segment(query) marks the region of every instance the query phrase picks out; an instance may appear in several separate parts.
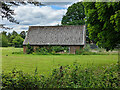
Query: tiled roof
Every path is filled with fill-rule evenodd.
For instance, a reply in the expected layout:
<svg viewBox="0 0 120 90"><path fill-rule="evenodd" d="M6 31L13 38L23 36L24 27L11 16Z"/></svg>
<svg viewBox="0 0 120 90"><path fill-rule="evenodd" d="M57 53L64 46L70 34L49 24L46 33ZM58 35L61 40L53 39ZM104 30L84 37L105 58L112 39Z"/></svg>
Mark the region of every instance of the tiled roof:
<svg viewBox="0 0 120 90"><path fill-rule="evenodd" d="M23 45L25 45L29 43L31 45L84 45L85 43L85 25L81 25L75 26L71 25L69 26L30 26L26 37L23 43Z"/></svg>

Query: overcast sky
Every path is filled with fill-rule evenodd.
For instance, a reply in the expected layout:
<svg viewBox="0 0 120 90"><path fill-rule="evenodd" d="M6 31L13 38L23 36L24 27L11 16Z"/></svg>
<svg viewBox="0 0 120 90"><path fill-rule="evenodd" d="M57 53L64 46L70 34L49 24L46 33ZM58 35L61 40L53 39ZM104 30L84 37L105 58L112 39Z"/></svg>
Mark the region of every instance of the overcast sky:
<svg viewBox="0 0 120 90"><path fill-rule="evenodd" d="M22 5L15 7L16 6L12 7L11 7L14 11L16 15L14 16L16 20L20 22L21 23L17 25L17 24L12 23L7 20L4 19L3 21L0 16L0 23L5 24L7 25L5 26L12 27L14 28L10 30L7 30L7 32L12 32L14 30L18 32L19 33L24 30L25 31L27 31L29 26L54 26L59 24L60 26L63 15L65 15L66 11L67 13L67 8L72 5L72 4L78 1L78 0L75 1L75 0L74 1L75 2L71 1L73 2L48 2L43 3L46 5L44 6L35 6L30 4L26 5ZM1 32L3 30L1 29L0 29Z"/></svg>

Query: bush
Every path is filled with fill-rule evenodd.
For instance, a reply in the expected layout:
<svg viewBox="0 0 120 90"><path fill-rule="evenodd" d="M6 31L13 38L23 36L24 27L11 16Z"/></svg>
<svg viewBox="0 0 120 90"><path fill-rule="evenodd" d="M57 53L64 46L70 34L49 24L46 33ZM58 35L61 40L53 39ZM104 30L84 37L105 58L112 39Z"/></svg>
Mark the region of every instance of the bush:
<svg viewBox="0 0 120 90"><path fill-rule="evenodd" d="M80 50L76 50L76 54L79 55L81 55L85 52L83 48L78 49Z"/></svg>
<svg viewBox="0 0 120 90"><path fill-rule="evenodd" d="M89 52L90 50L90 45L88 44L87 43L84 49L84 51Z"/></svg>
<svg viewBox="0 0 120 90"><path fill-rule="evenodd" d="M26 51L27 54L32 54L33 50L33 48L34 47L30 46L29 42L26 47L27 48Z"/></svg>
<svg viewBox="0 0 120 90"><path fill-rule="evenodd" d="M59 46L49 46L47 47L40 47L36 49L36 54L46 55L51 54L53 55L57 53L58 52L65 51L63 50L68 51L68 47L63 46L65 47Z"/></svg>
<svg viewBox="0 0 120 90"><path fill-rule="evenodd" d="M7 74L3 72L2 75L2 85L3 89L7 89L5 90L12 89L19 89L17 88L24 89L30 89L47 88L119 88L118 65L112 65L105 67L103 67L99 69L94 70L92 69L96 67L86 68L82 66L80 66L75 63L73 65L61 66L60 67L53 70L52 74L48 77L46 77L37 73L37 69L36 69L34 74L26 74L21 71L17 71L15 68L11 73Z"/></svg>
<svg viewBox="0 0 120 90"><path fill-rule="evenodd" d="M109 55L109 53L99 52L91 52L90 49L90 45L88 44L84 47L86 48L81 48L78 50L76 50L76 54L79 55ZM97 48L97 50L98 50L98 49ZM100 50L101 50L101 49L100 48Z"/></svg>
<svg viewBox="0 0 120 90"><path fill-rule="evenodd" d="M44 47L42 48L37 48L36 50L36 54L45 55L49 54L48 50Z"/></svg>

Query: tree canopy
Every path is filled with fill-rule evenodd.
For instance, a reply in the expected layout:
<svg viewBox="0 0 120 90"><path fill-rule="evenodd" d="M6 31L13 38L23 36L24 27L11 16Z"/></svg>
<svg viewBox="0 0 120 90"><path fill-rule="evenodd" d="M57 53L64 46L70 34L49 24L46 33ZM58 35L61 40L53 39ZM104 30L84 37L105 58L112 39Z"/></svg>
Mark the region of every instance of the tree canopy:
<svg viewBox="0 0 120 90"><path fill-rule="evenodd" d="M85 23L84 19L85 17L84 7L82 3L83 2L77 2L79 3L75 3L69 7L68 6L67 12L63 17L61 23L63 25L84 25Z"/></svg>
<svg viewBox="0 0 120 90"><path fill-rule="evenodd" d="M8 41L7 37L3 34L2 35L2 47L8 47Z"/></svg>
<svg viewBox="0 0 120 90"><path fill-rule="evenodd" d="M26 32L24 31L23 30L20 34L20 35L24 40L26 36Z"/></svg>
<svg viewBox="0 0 120 90"><path fill-rule="evenodd" d="M0 46L5 47L5 46L9 46L22 47L22 46L26 33L27 32L23 31L19 34L15 31L12 32L7 34L7 33L8 32L4 31L0 33Z"/></svg>
<svg viewBox="0 0 120 90"><path fill-rule="evenodd" d="M63 17L61 22L63 26L64 25L84 25L85 23L85 19L84 21L85 17L85 14L84 7L82 2L77 2L79 3L75 3L69 7L68 6L67 12ZM89 33L87 29L86 30L86 39L87 43L90 43L90 40L88 36L89 36Z"/></svg>
<svg viewBox="0 0 120 90"><path fill-rule="evenodd" d="M14 47L18 47L22 46L24 39L20 36L19 35L15 37L12 42L13 44L14 45L16 46Z"/></svg>
<svg viewBox="0 0 120 90"><path fill-rule="evenodd" d="M103 47L104 48L108 51L108 50L112 50L117 47L120 43L120 2L84 2L86 18L86 22L88 25L89 36L90 38L91 39L95 41L99 47Z"/></svg>

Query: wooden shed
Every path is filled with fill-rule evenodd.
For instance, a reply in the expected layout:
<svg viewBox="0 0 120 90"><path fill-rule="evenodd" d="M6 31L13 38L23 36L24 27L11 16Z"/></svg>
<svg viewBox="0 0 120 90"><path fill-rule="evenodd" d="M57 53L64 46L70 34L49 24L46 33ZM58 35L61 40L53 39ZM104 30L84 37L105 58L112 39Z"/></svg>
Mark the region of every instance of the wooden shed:
<svg viewBox="0 0 120 90"><path fill-rule="evenodd" d="M33 45L34 51L37 47L42 46L50 46L48 45L55 46L68 46L70 50L69 50L71 54L75 54L76 50L78 50L81 48L79 47L84 47L85 43L85 25L71 25L67 26L30 26L26 37L23 43L23 52L26 53L26 45L29 43L32 47Z"/></svg>

